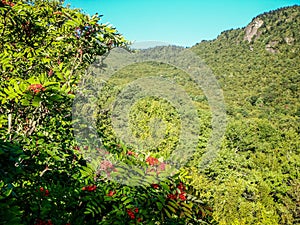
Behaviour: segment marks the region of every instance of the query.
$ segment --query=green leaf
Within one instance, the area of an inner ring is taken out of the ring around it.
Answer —
[[[163,207],[163,206],[161,202],[156,202],[156,204],[158,208],[159,212]]]

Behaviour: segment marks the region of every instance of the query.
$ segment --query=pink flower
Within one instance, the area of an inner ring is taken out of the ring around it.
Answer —
[[[166,163],[161,163],[158,168],[158,169],[162,171],[165,170]]]
[[[102,170],[106,170],[113,167],[113,165],[110,161],[106,160],[103,160],[100,165],[100,169]]]
[[[53,74],[53,70],[51,69],[50,71],[49,69],[48,76],[52,76]]]

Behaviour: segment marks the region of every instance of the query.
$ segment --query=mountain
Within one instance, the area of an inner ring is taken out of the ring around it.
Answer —
[[[240,29],[224,31],[214,41],[203,41],[192,48],[207,64],[211,68],[221,84],[224,91],[228,104],[232,106],[227,113],[236,115],[240,113],[243,116],[266,116],[266,112],[271,119],[273,114],[278,119],[278,113],[293,116],[300,116],[300,107],[299,103],[300,93],[299,87],[300,78],[299,74],[300,68],[300,11],[299,6],[292,6],[265,13],[254,18],[251,23],[245,27]]]
[[[300,224],[300,132],[300,10],[300,6],[292,6],[262,14],[256,17],[245,27],[240,29],[224,31],[214,40],[201,42],[192,47],[192,50],[200,56],[218,79],[224,93],[228,118],[227,129],[221,150],[219,159],[203,174],[194,174],[194,183],[206,200],[214,202],[214,219],[221,224]]]
[[[143,81],[144,77],[156,77],[172,80],[189,95],[198,111],[200,122],[198,147],[185,169],[189,172],[192,186],[197,190],[202,201],[211,205],[213,209],[213,220],[218,224],[300,224],[300,89],[300,6],[292,6],[257,15],[246,27],[222,32],[215,40],[201,42],[189,49],[204,61],[198,65],[204,67],[216,77],[224,95],[227,119],[226,129],[218,155],[208,168],[202,169],[199,165],[214,129],[219,129],[212,125],[209,100],[187,73],[171,65],[155,62],[155,58],[159,58],[170,49],[163,46],[139,51],[144,56],[153,55],[154,62],[135,63],[123,67],[130,56],[124,59],[121,54],[105,63],[99,59],[92,70],[91,83],[102,87],[99,101],[100,113],[99,133],[102,134],[103,142],[110,144],[116,135],[110,120],[113,102],[123,94],[122,105],[118,107],[121,113],[138,88],[128,91],[135,81]],[[179,140],[180,117],[175,106],[164,100],[149,97],[142,98],[132,105],[129,117],[132,134],[136,139],[142,138],[141,142],[158,143],[151,131],[150,123],[160,116],[161,121],[165,126],[164,140],[149,151],[159,152],[165,157],[173,151]],[[111,71],[112,76],[103,76],[102,69]],[[190,63],[191,58],[181,58],[182,63]],[[154,89],[155,84],[148,83],[149,90]],[[114,69],[111,65],[118,65]],[[174,52],[178,49],[174,46]],[[191,123],[192,128],[196,125]]]

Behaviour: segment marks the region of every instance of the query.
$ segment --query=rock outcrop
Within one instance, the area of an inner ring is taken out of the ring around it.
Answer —
[[[264,21],[259,18],[257,18],[253,20],[245,29],[245,33],[244,40],[246,40],[250,43],[252,41],[253,37],[257,36],[256,37],[256,38],[260,36],[260,32],[258,30],[264,23]]]

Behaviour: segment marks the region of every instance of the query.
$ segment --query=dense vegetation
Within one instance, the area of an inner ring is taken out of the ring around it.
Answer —
[[[203,41],[191,48],[206,64],[217,78],[224,93],[227,116],[227,127],[225,136],[220,149],[219,156],[208,168],[202,169],[199,165],[211,133],[211,114],[207,98],[187,73],[171,65],[161,64],[157,62],[147,62],[129,65],[113,74],[106,82],[102,90],[99,105],[103,112],[100,127],[107,138],[113,138],[117,136],[109,119],[113,103],[128,84],[144,77],[159,77],[171,79],[188,93],[197,109],[201,123],[198,148],[188,164],[184,167],[192,177],[191,185],[200,193],[201,200],[213,206],[213,219],[220,224],[300,224],[299,159],[300,148],[299,133],[299,113],[300,107],[299,84],[300,60],[299,56],[300,44],[299,27],[300,10],[299,6],[285,8],[260,15],[253,20],[247,27],[241,29],[225,31],[214,41]],[[151,120],[160,114],[162,119],[168,121],[163,134],[167,142],[163,141],[157,146],[151,150],[166,156],[175,149],[174,144],[178,143],[178,115],[170,103],[166,102],[164,98],[159,99],[153,98],[141,99],[133,106],[130,114],[132,134],[141,140],[149,142],[149,126],[151,129]],[[106,74],[103,70],[113,70],[110,65],[124,62],[117,56],[107,63],[101,64],[101,59],[92,70],[95,77],[99,76],[103,78]],[[168,47],[158,47],[141,51],[147,54],[157,55],[166,53]],[[259,24],[259,29],[253,31],[254,24]],[[167,114],[160,112],[168,107]],[[138,108],[140,114],[136,113]]]
[[[122,58],[111,59],[105,54],[115,47],[122,46],[126,48],[127,42],[113,27],[101,24],[98,16],[89,17],[76,10],[65,7],[58,1],[1,1],[0,6],[0,58],[1,62],[0,93],[0,224],[208,224],[300,224],[300,126],[300,90],[300,55],[300,6],[289,7],[259,15],[245,28],[223,32],[216,40],[202,42],[189,49],[200,57],[205,68],[210,68],[223,90],[227,116],[227,128],[216,158],[205,168],[199,164],[206,151],[213,130],[210,100],[188,74],[172,65],[155,61],[134,63],[117,70],[110,65],[123,63]],[[197,149],[185,164],[175,166],[168,160],[180,142],[182,116],[176,104],[161,96],[144,96],[136,100],[128,113],[128,127],[132,140],[138,140],[138,145],[122,140],[116,131],[115,118],[126,109],[125,105],[135,94],[131,84],[138,80],[142,81],[155,90],[155,86],[147,78],[157,81],[167,80],[181,87],[191,100],[190,104],[197,110],[200,125],[190,124],[190,128],[198,135]],[[158,47],[137,52],[146,55],[161,55],[171,48]],[[114,102],[121,97],[123,101],[119,105]],[[101,144],[93,142],[100,136]],[[182,63],[189,63],[190,58],[185,58]],[[259,24],[256,31],[254,24]]]
[[[115,140],[101,149],[89,143],[85,145],[73,136],[77,127],[72,117],[72,105],[79,82],[84,83],[86,69],[94,61],[96,56],[101,56],[115,47],[126,47],[127,41],[111,26],[99,23],[100,17],[96,15],[91,17],[82,13],[78,10],[64,7],[60,1],[0,1],[0,58],[1,62],[0,93],[0,189],[0,224],[116,224],[176,224],[197,223],[211,220],[211,209],[195,196],[192,188],[185,182],[188,174],[184,171],[178,171],[168,178],[164,175],[170,166],[154,154],[139,154],[128,149],[122,142]],[[125,177],[130,185],[109,178],[114,177],[121,180],[127,165],[139,165],[139,169],[132,171],[132,177]],[[124,168],[114,165],[114,154],[123,162]],[[91,159],[87,153],[88,151],[100,153]],[[79,131],[84,131],[86,127],[79,127]]]
[[[214,201],[214,218],[222,224],[234,223],[239,224],[300,224],[300,182],[299,177],[300,129],[299,125],[300,95],[300,76],[300,34],[299,30],[300,18],[300,6],[294,6],[266,13],[255,18],[246,28],[236,30],[224,31],[215,41],[203,41],[192,48],[210,67],[218,78],[224,92],[227,107],[228,123],[226,135],[220,155],[220,159],[203,175],[198,179],[206,180],[196,185],[203,191],[209,194],[205,197]],[[264,21],[254,37],[250,41],[246,40],[247,31],[255,21]]]

